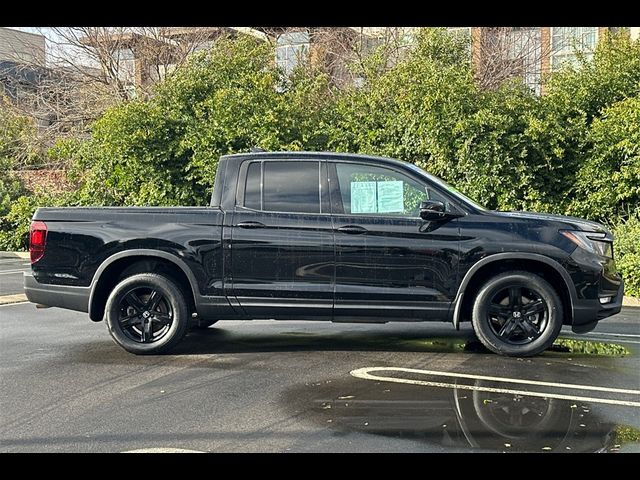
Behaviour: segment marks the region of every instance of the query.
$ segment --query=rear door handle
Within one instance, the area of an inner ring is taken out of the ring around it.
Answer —
[[[237,227],[248,229],[266,228],[264,224],[260,222],[251,221],[247,221],[245,222],[241,222],[237,224]]]
[[[367,232],[368,230],[365,228],[360,226],[354,225],[347,225],[335,229],[339,232],[350,234],[362,234]]]

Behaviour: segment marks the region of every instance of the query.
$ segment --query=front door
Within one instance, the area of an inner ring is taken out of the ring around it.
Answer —
[[[459,231],[458,222],[454,219],[444,222],[426,222],[419,217],[419,204],[427,198],[438,199],[438,193],[422,181],[396,168],[344,160],[328,162],[331,191],[331,202],[336,246],[335,315],[336,319],[365,321],[369,318],[382,317],[409,320],[431,319],[443,320],[453,299],[457,278]]]
[[[231,261],[232,293],[248,317],[253,318],[317,317],[331,319],[333,305],[334,255],[334,236],[330,214],[326,162],[317,160],[265,160],[246,162],[241,166],[239,179],[247,179],[239,186],[232,224]]]

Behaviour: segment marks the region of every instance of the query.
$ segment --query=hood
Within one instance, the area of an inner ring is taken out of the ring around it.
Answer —
[[[595,232],[610,233],[603,225],[596,222],[591,221],[575,217],[551,214],[531,212],[506,212],[494,211],[493,213],[500,216],[514,218],[519,218],[540,221],[548,221],[561,222],[565,224],[570,228],[577,230],[591,232]]]

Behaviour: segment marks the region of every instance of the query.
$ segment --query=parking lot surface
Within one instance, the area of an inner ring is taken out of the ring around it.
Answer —
[[[361,325],[287,321],[221,322],[204,331],[190,333],[171,355],[142,357],[129,354],[113,344],[104,324],[90,322],[85,314],[56,309],[37,310],[31,303],[0,306],[0,451],[102,452],[165,449],[216,452],[417,452],[490,451],[582,452],[640,450],[640,310],[625,308],[621,314],[604,321],[589,335],[577,336],[566,330],[560,345],[536,358],[501,358],[482,349],[469,327],[457,332],[448,324],[416,323]]]

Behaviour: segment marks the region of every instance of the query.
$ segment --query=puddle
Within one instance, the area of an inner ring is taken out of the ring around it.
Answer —
[[[385,332],[343,332],[331,334],[302,331],[287,331],[275,333],[248,334],[244,332],[229,333],[218,328],[210,331],[192,332],[184,343],[185,347],[178,350],[193,353],[234,353],[276,351],[383,351],[439,353],[491,353],[473,335],[445,337],[426,337],[420,334],[389,335]],[[573,356],[610,356],[617,357],[629,355],[630,351],[620,344],[583,340],[560,338],[544,353],[553,355],[566,354]]]
[[[354,432],[413,440],[456,450],[475,449],[506,452],[616,452],[627,444],[640,442],[640,430],[630,426],[618,425],[603,420],[589,404],[564,400],[491,392],[465,390],[458,388],[419,387],[407,385],[349,379],[311,383],[291,389],[284,394],[283,401],[309,421],[340,434]]]

